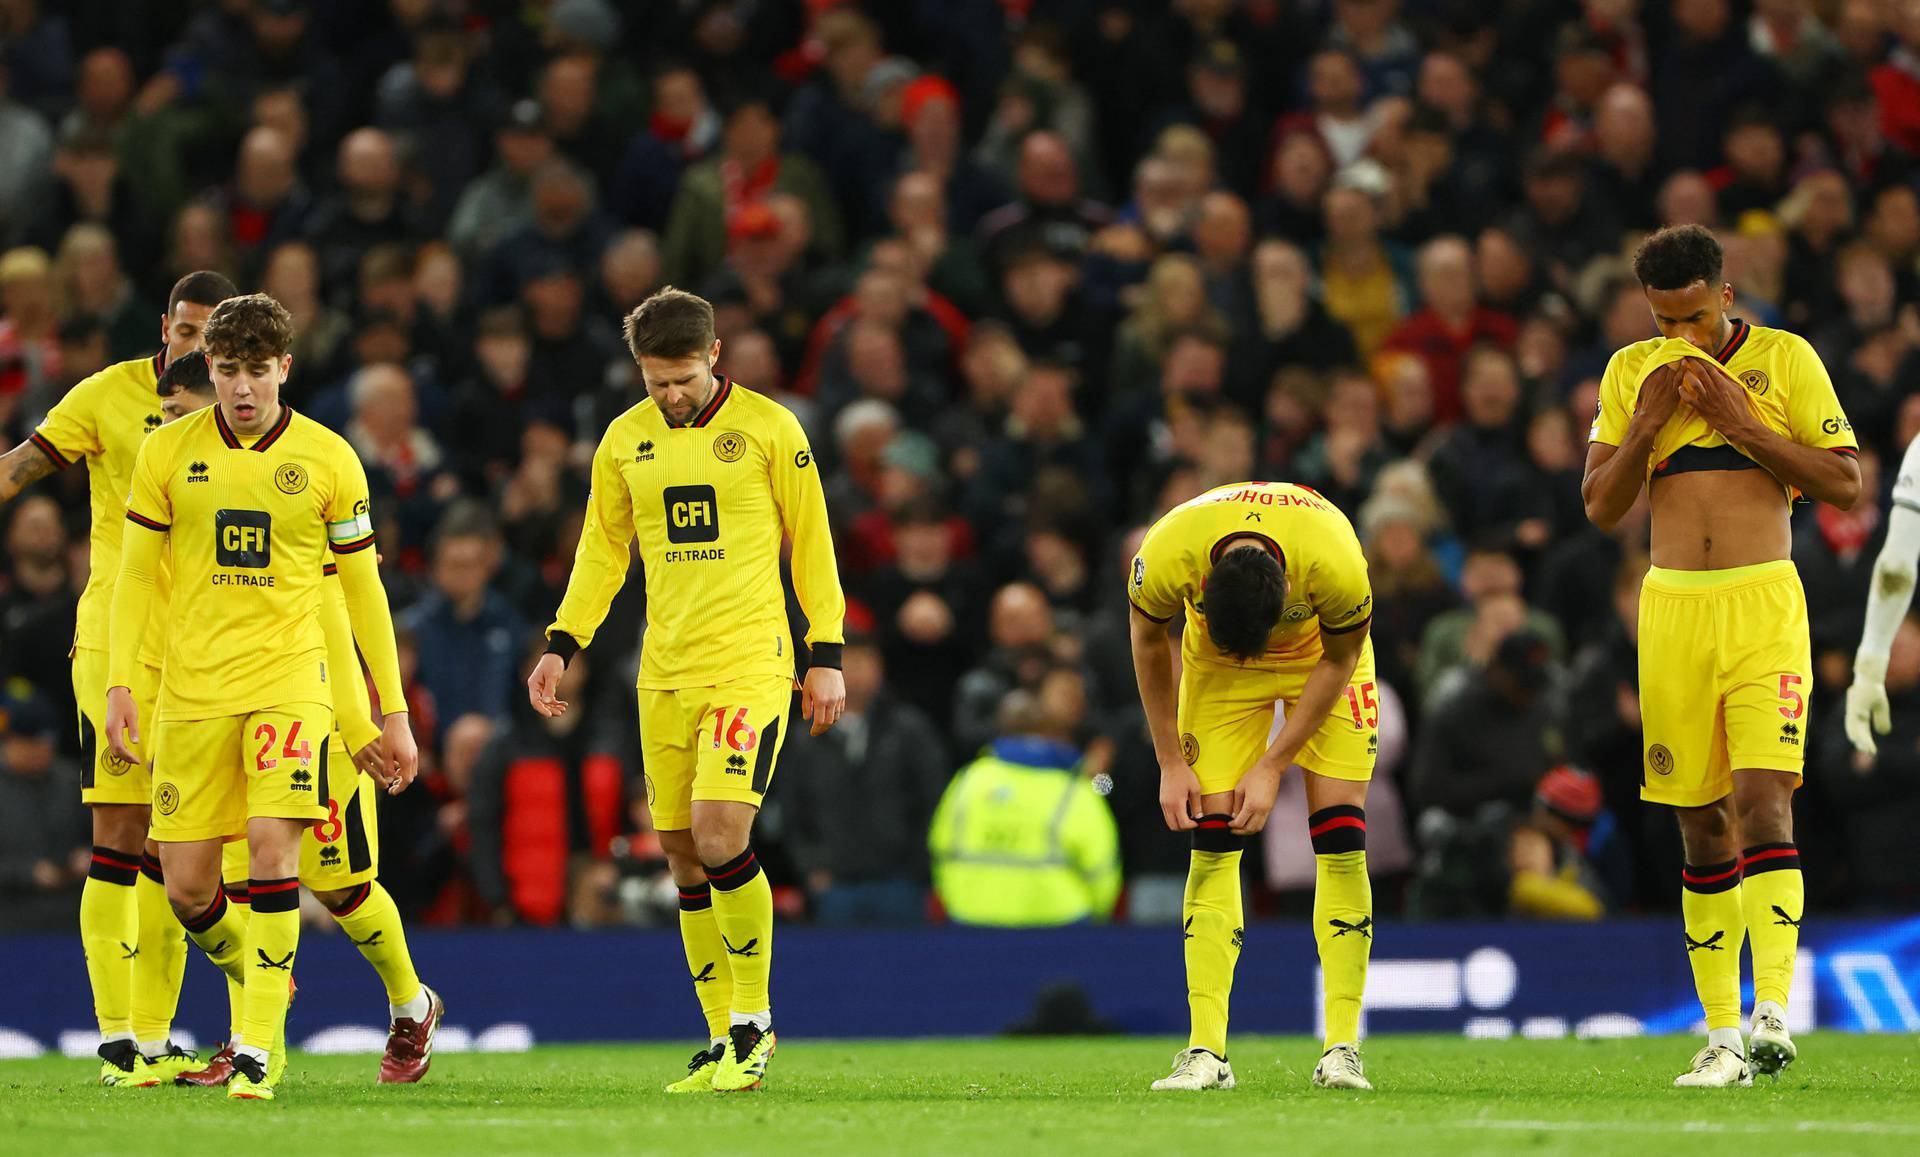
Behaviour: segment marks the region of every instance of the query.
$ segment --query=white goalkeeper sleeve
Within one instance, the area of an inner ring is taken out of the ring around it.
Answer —
[[[1877,750],[1874,734],[1886,734],[1891,725],[1884,683],[1891,643],[1911,603],[1920,551],[1920,438],[1916,438],[1905,451],[1893,495],[1887,537],[1874,567],[1863,633],[1854,661],[1854,681],[1847,694],[1845,723],[1849,740],[1858,751],[1872,756]]]

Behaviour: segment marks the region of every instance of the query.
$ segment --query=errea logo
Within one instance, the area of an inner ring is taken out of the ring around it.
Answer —
[[[144,425],[145,431],[149,433],[159,428],[163,423],[163,419],[162,415],[155,413],[148,413],[144,419]]]
[[[643,440],[637,444],[634,461],[639,462],[651,461],[654,457],[655,445],[652,440]]]
[[[202,461],[194,461],[189,465],[187,482],[192,483],[204,483],[210,481],[208,465]]]

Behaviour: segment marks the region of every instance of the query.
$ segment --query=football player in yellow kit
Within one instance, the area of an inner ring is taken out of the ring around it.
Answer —
[[[1235,1085],[1226,1052],[1228,1001],[1243,931],[1240,864],[1244,840],[1264,827],[1283,774],[1296,763],[1304,776],[1316,870],[1313,926],[1323,972],[1324,1050],[1311,1079],[1319,1087],[1369,1089],[1359,1054],[1359,1020],[1372,934],[1364,804],[1377,750],[1378,703],[1369,631],[1372,599],[1365,557],[1348,518],[1314,490],[1286,483],[1248,482],[1215,488],[1169,511],[1149,530],[1132,565],[1128,589],[1135,674],[1161,773],[1160,803],[1169,828],[1194,833],[1182,926],[1191,1022],[1189,1042],[1155,1090],[1198,1091]],[[1177,695],[1167,623],[1184,611]],[[1285,706],[1286,722],[1269,743],[1276,703]]]
[[[1753,1069],[1776,1075],[1796,1058],[1785,1019],[1805,898],[1790,806],[1801,776],[1813,672],[1805,595],[1792,556],[1791,504],[1802,495],[1846,510],[1861,493],[1856,441],[1821,359],[1801,336],[1728,317],[1734,289],[1722,279],[1723,249],[1709,230],[1689,224],[1659,230],[1637,250],[1633,266],[1661,335],[1616,351],[1604,372],[1583,482],[1584,509],[1595,524],[1611,530],[1645,488],[1651,497],[1651,568],[1644,581],[1639,613],[1639,686],[1645,738],[1641,798],[1675,808],[1685,852],[1682,905],[1686,949],[1708,1028],[1708,1041],[1674,1083],[1685,1088],[1750,1085]],[[1751,950],[1756,995],[1749,1040],[1741,1036],[1741,944]]]
[[[163,420],[155,381],[172,361],[199,348],[204,324],[214,307],[237,292],[228,277],[204,270],[183,277],[174,285],[161,321],[161,348],[156,354],[111,365],[78,383],[51,410],[28,440],[0,457],[0,505],[40,479],[81,461],[87,463],[91,506],[90,573],[79,602],[71,660],[82,750],[82,799],[91,811],[93,855],[80,906],[82,940],[101,1036],[101,1084],[123,1087],[162,1085],[195,1064],[195,1058],[168,1040],[186,947],[166,898],[155,844],[148,837],[151,784],[146,764],[117,757],[101,739],[106,695],[108,608],[116,581],[129,484],[136,452]],[[159,654],[147,648],[132,675],[134,699],[149,715],[157,686]]]
[[[627,319],[626,336],[650,396],[610,424],[593,458],[591,492],[572,572],[544,654],[528,680],[532,705],[548,717],[568,709],[555,695],[567,660],[590,643],[629,570],[629,543],[637,542],[647,581],[647,628],[637,683],[647,800],[680,891],[682,939],[710,1036],[672,1092],[733,1091],[759,1087],[774,1046],[768,986],[773,926],[770,888],[749,843],[754,818],[772,777],[786,722],[796,665],[779,568],[783,537],[791,539],[793,583],[807,621],[811,661],[802,690],[804,711],[818,735],[839,718],[846,698],[840,665],[844,603],[818,470],[799,422],[785,407],[714,372],[719,351],[709,302],[669,288],[645,300]]]
[[[416,1083],[430,1067],[434,1032],[445,1011],[443,1001],[420,982],[412,962],[398,908],[378,879],[378,793],[387,771],[358,658],[335,563],[326,563],[322,617],[331,668],[341,676],[332,680],[336,723],[328,749],[350,755],[358,773],[329,775],[328,818],[308,829],[302,841],[298,878],[330,912],[383,981],[390,1005],[390,1033],[379,1071],[379,1083]],[[162,374],[157,387],[165,420],[171,422],[214,404],[214,390],[205,354],[196,352],[178,359]],[[224,1086],[232,1077],[234,1048],[243,1042],[244,988],[229,979],[231,1037],[204,1067],[177,1075],[177,1084]],[[241,915],[249,910],[248,849],[244,841],[231,841],[222,850],[222,874],[228,898]],[[164,635],[171,571],[163,565],[155,615],[148,632]],[[285,1048],[275,1055],[276,1064],[284,1064]]]
[[[208,318],[204,337],[219,403],[151,434],[136,458],[108,630],[107,741],[117,755],[133,763],[142,722],[132,688],[141,636],[153,610],[161,548],[169,544],[174,583],[169,612],[197,629],[168,632],[160,691],[152,720],[153,825],[170,901],[190,935],[245,991],[244,1043],[235,1050],[231,1098],[272,1099],[266,1070],[284,1018],[298,941],[297,864],[303,829],[325,819],[332,701],[321,611],[323,570],[329,550],[338,568],[349,615],[386,710],[380,745],[399,789],[412,780],[418,756],[405,714],[390,612],[376,566],[365,473],[345,440],[283,404],[278,393],[291,364],[292,318],[271,297],[252,295],[224,301]],[[221,891],[220,845],[243,834],[249,846],[252,918],[242,920]]]

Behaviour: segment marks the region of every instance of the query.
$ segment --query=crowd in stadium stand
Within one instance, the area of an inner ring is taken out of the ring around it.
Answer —
[[[1369,804],[1377,901],[1383,914],[1580,919],[1674,906],[1680,852],[1670,816],[1641,803],[1634,616],[1647,559],[1645,505],[1609,535],[1585,521],[1578,489],[1598,380],[1612,349],[1655,333],[1627,256],[1659,224],[1698,221],[1719,231],[1740,318],[1805,334],[1824,358],[1859,435],[1866,499],[1849,512],[1802,505],[1793,522],[1818,671],[1798,836],[1819,908],[1920,900],[1920,625],[1904,626],[1887,676],[1895,729],[1872,761],[1851,752],[1838,724],[1892,470],[1920,420],[1920,4],[1887,0],[1598,0],[1489,4],[1458,0],[326,0],[0,0],[0,448],[17,444],[70,385],[112,361],[152,354],[168,286],[186,270],[215,268],[284,302],[300,326],[287,400],[347,436],[367,465],[423,762],[422,783],[383,806],[384,881],[415,920],[590,925],[671,920],[672,894],[646,816],[631,686],[645,608],[638,574],[562,689],[590,709],[536,719],[523,680],[567,578],[598,432],[643,393],[619,321],[665,283],[715,303],[725,373],[801,414],[822,467],[848,597],[848,716],[825,738],[791,737],[756,838],[787,916],[828,921],[938,919],[927,833],[944,790],[987,742],[1036,729],[1069,742],[1110,806],[1126,881],[1116,919],[1177,916],[1188,841],[1165,830],[1128,651],[1125,567],[1146,524],[1209,486],[1252,478],[1311,484],[1354,520],[1371,562],[1382,707],[1380,762]],[[73,469],[0,513],[0,923],[64,926],[87,861],[66,650],[87,555],[86,481]],[[1260,914],[1301,912],[1312,878],[1295,775],[1254,855]]]

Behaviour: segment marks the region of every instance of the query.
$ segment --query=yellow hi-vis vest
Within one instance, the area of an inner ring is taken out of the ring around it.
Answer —
[[[1078,769],[1078,752],[1065,744],[1029,736],[997,740],[987,753],[954,776],[936,810],[929,839],[935,888],[949,916],[958,923],[1004,927],[1054,926],[1110,917],[1121,887],[1117,828],[1108,806]]]

